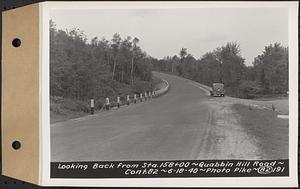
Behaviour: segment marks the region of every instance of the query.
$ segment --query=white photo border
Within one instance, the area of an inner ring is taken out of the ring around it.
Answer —
[[[297,162],[298,150],[298,2],[228,2],[210,2],[206,1],[200,2],[174,2],[170,1],[166,2],[161,1],[159,2],[110,2],[106,1],[102,2],[72,2],[47,2],[39,3],[40,11],[40,64],[39,74],[40,80],[39,89],[40,97],[39,101],[41,113],[39,118],[40,132],[40,155],[39,184],[45,186],[85,186],[94,187],[98,186],[105,187],[195,187],[217,187],[219,186],[226,187],[298,187],[298,166]],[[289,16],[288,30],[289,44],[289,125],[289,177],[283,177],[217,177],[169,178],[118,178],[108,179],[104,178],[94,179],[56,179],[50,178],[50,133],[49,72],[49,15],[52,10],[81,9],[95,9],[99,10],[108,8],[115,9],[164,8],[217,8],[215,7],[224,8],[256,8],[260,7],[271,8],[287,8]]]

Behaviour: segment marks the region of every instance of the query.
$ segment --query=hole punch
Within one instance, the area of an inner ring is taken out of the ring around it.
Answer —
[[[14,141],[12,144],[13,149],[17,150],[21,148],[21,143],[18,141]]]
[[[21,46],[21,40],[19,38],[15,38],[14,40],[13,38],[12,44],[15,48],[16,46],[16,48]]]

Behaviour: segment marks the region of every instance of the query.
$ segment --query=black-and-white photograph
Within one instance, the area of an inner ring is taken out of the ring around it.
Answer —
[[[217,8],[212,7],[200,8],[183,8],[89,9],[73,9],[51,10],[49,19],[50,45],[50,98],[51,162],[125,161],[211,160],[289,160],[289,60],[288,9],[284,8],[245,7]]]

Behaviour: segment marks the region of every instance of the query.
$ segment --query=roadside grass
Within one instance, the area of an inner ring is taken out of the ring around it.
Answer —
[[[164,84],[162,79],[159,78],[155,76],[153,76],[152,79],[153,87],[154,85],[153,89],[156,90],[160,89],[163,84]]]
[[[276,111],[280,112],[282,114],[288,115],[289,113],[289,101],[288,97],[268,97],[270,98],[265,98],[257,99],[257,101],[261,101],[259,102],[263,103],[265,102],[271,104],[275,107]]]
[[[264,107],[270,110],[274,107],[277,113],[287,115],[289,114],[289,100],[288,98],[274,99],[255,100],[246,99],[242,99],[230,97],[224,97],[234,104],[242,104],[247,106],[249,105],[253,105],[261,107],[261,108]]]
[[[241,122],[243,127],[249,135],[252,135],[256,139],[258,147],[260,147],[265,153],[262,158],[265,159],[288,159],[288,152],[289,144],[288,146],[289,134],[289,124],[288,120],[281,119],[277,118],[277,113],[273,111],[267,110],[256,109],[249,106],[239,104],[235,104],[232,106],[234,111],[240,115]]]
[[[64,98],[63,97],[51,96],[50,99],[50,124],[63,121],[83,116],[88,114],[89,110],[88,103],[83,101],[70,99]]]

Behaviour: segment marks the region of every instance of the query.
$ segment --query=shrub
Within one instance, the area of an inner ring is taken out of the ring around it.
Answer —
[[[60,114],[65,114],[67,110],[68,111],[73,111],[80,112],[78,111],[85,112],[89,112],[90,110],[90,105],[88,101],[84,101],[72,99],[60,97],[55,96],[51,96],[50,99],[50,111]]]
[[[150,82],[144,81],[138,80],[140,81],[135,81],[135,82],[132,88],[132,92],[135,93],[144,93],[146,91],[152,91],[153,89],[153,84]]]
[[[243,98],[252,99],[260,96],[261,95],[263,90],[259,83],[255,81],[245,80],[243,80],[239,85],[239,97]]]

